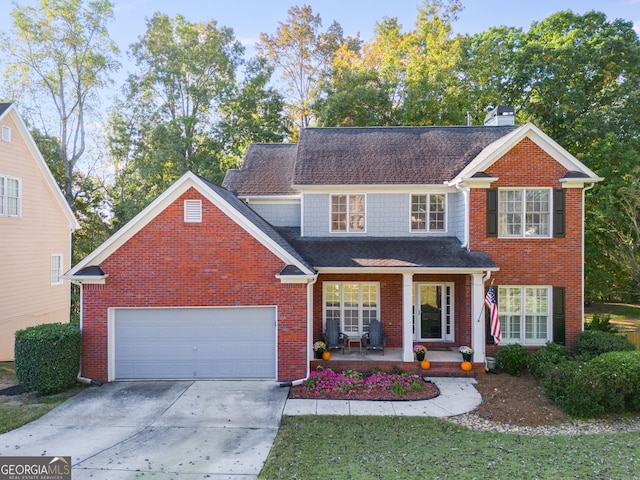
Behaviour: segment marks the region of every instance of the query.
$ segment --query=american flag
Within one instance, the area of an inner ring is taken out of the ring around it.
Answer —
[[[485,297],[485,303],[490,310],[490,326],[491,334],[494,338],[496,343],[499,343],[501,340],[501,329],[496,298],[493,286],[490,286]]]

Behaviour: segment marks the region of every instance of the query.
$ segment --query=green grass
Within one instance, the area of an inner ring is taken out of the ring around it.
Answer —
[[[57,394],[45,396],[38,396],[35,394],[29,394],[18,397],[12,396],[0,396],[0,434],[4,433],[31,422],[42,416],[66,400],[80,391],[84,387],[78,385],[64,392]],[[5,384],[17,384],[14,365],[14,362],[0,362],[0,383]]]
[[[458,480],[480,478],[484,479],[609,478],[640,478],[640,432],[575,436],[531,436],[470,431],[441,419],[417,417],[375,417],[297,416],[283,418],[283,424],[259,478],[267,480],[284,479],[431,479],[454,478]]]
[[[589,321],[592,319],[594,313],[603,314],[609,314],[611,317],[611,324],[615,326],[619,332],[636,331],[640,331],[640,306],[629,304],[607,303],[594,303],[585,308],[585,319]]]

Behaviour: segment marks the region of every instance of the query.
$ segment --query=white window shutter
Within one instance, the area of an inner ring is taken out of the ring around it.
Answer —
[[[184,200],[184,223],[202,223],[202,200]]]

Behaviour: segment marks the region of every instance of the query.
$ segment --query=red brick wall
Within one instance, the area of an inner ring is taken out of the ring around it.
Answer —
[[[109,257],[100,266],[109,275],[102,289],[85,288],[83,294],[83,348],[82,375],[101,381],[107,381],[107,308],[112,307],[232,306],[278,305],[278,380],[285,381],[306,376],[306,331],[307,319],[306,284],[282,284],[274,276],[284,268],[285,264],[214,205],[210,203],[194,189],[190,189]],[[201,199],[203,206],[203,222],[190,224],[183,222],[183,203],[184,199]]]
[[[578,188],[565,189],[566,199],[566,236],[562,238],[530,239],[520,238],[516,239],[490,238],[486,236],[486,191],[482,189],[472,189],[470,201],[470,246],[472,250],[486,252],[501,268],[492,277],[496,285],[504,284],[521,285],[548,285],[566,287],[566,344],[572,346],[576,337],[582,330],[582,190]],[[491,187],[542,187],[563,188],[559,181],[566,173],[566,169],[549,156],[532,141],[526,138],[489,168],[486,173],[499,178]]]

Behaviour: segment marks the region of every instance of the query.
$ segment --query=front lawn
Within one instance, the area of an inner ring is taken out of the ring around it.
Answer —
[[[42,416],[66,400],[80,391],[84,387],[78,385],[67,391],[58,394],[43,396],[38,396],[34,393],[27,393],[20,395],[0,395],[0,434],[7,432],[26,424]],[[14,362],[0,362],[0,385],[17,385],[14,366]]]
[[[475,478],[490,479],[581,478],[585,479],[614,478],[640,478],[640,432],[571,436],[533,436],[470,431],[441,419],[419,417],[297,416],[283,418],[283,422],[265,466],[260,475],[259,479],[370,479],[374,478],[395,479],[430,479],[453,478],[462,480]]]
[[[610,323],[617,328],[619,332],[623,332],[636,331],[640,330],[640,305],[608,303],[600,303],[594,302],[585,308],[585,320],[591,321],[594,314],[605,314],[610,315]]]

